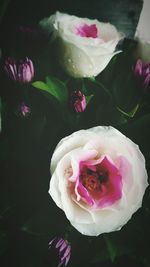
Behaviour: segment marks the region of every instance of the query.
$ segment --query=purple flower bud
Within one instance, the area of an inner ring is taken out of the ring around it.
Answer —
[[[5,61],[5,65],[4,68],[10,78],[15,81],[21,83],[30,83],[34,76],[34,67],[32,61],[26,57],[25,60],[20,60],[22,61],[17,62],[14,60],[10,58],[9,58]]]
[[[135,66],[134,71],[135,75],[138,76],[142,76],[142,67],[143,65],[141,60],[139,59],[138,59]]]
[[[140,80],[145,90],[149,89],[147,88],[150,87],[150,63],[145,64],[139,59],[138,59],[135,66],[134,71],[135,76]]]
[[[58,258],[58,265],[57,265],[58,267],[63,266],[67,266],[68,263],[71,255],[71,247],[68,242],[68,241],[63,239],[63,238],[56,237],[50,241],[49,244],[49,249],[52,250],[56,250]]]
[[[86,107],[86,98],[84,94],[82,94],[82,92],[78,90],[76,92],[75,90],[72,94],[71,99],[71,103],[73,108],[76,113],[80,113],[84,111]]]
[[[19,113],[24,117],[28,115],[29,115],[30,111],[30,108],[23,102],[22,102],[19,107],[19,111],[21,111]]]

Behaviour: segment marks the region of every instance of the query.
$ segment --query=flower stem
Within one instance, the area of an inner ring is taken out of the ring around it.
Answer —
[[[71,225],[67,225],[64,238],[67,240],[69,239],[69,234],[70,234],[72,230],[72,226]]]
[[[104,86],[105,85],[100,82],[96,80],[95,79],[95,83],[101,87],[110,97],[112,100],[112,95],[108,89]]]

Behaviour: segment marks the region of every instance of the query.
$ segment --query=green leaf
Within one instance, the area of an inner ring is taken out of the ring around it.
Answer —
[[[46,92],[57,99],[58,101],[62,103],[66,102],[68,97],[68,93],[67,88],[65,84],[59,80],[53,77],[47,76],[46,79],[46,83],[45,83],[41,81],[37,81],[31,84],[36,88],[42,90]],[[48,96],[47,94],[46,96]]]
[[[63,102],[67,101],[68,95],[68,93],[66,85],[61,81],[53,77],[48,76],[47,78],[46,76],[46,83],[48,87],[49,91],[58,101]]]
[[[114,262],[115,259],[117,255],[117,247],[116,246],[108,236],[104,235],[104,238],[108,253],[109,253],[109,256],[112,262]]]
[[[86,101],[87,105],[88,105],[94,95],[88,95],[90,96],[86,96]]]
[[[94,77],[89,77],[88,79],[93,82],[95,82],[95,77],[93,76]]]
[[[49,92],[49,88],[48,88],[47,84],[41,81],[35,81],[37,82],[33,82],[32,84],[35,88],[43,90],[47,92]]]
[[[108,248],[106,249],[104,249],[98,252],[92,260],[92,263],[96,263],[108,260],[110,257],[110,253],[108,252]],[[114,260],[113,261],[114,261],[116,257],[117,257],[117,258],[122,256],[125,255],[133,254],[133,250],[129,247],[125,247],[125,246],[120,245],[116,247],[116,251]],[[110,260],[112,261],[112,259]]]
[[[133,118],[139,108],[140,105],[138,103],[130,112],[126,112],[121,109],[122,108],[117,107],[118,111],[119,111],[124,115],[130,118]]]
[[[116,240],[114,240],[114,238],[107,234],[105,234],[103,235],[107,251],[108,254],[111,261],[112,262],[114,262],[117,257],[121,257],[122,255],[126,255],[133,254],[133,247],[129,245],[131,244],[126,245],[128,244],[125,245],[123,242],[121,243]]]

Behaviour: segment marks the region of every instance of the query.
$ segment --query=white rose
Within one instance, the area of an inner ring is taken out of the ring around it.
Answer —
[[[52,177],[50,183],[49,193],[59,208],[65,212],[67,218],[76,229],[83,234],[91,236],[96,236],[102,233],[118,230],[129,220],[134,212],[141,207],[143,197],[145,190],[148,185],[144,158],[137,145],[113,127],[103,127],[99,126],[86,130],[80,130],[64,138],[58,143],[51,160],[51,171]]]
[[[86,18],[80,18],[66,14],[56,12],[56,14],[52,15],[48,18],[43,19],[39,24],[48,31],[53,36],[53,40],[56,40],[57,49],[57,53],[59,58],[60,63],[66,72],[70,75],[74,77],[88,77],[97,76],[107,65],[113,56],[119,52],[114,52],[117,44],[122,37],[123,39],[123,34],[119,33],[114,26],[109,23],[102,23],[95,19],[93,20]]]

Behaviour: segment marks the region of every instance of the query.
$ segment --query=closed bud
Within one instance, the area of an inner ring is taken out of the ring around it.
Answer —
[[[50,241],[49,244],[49,249],[51,252],[55,252],[53,251],[57,252],[55,253],[57,258],[56,260],[58,263],[57,265],[58,267],[63,266],[67,266],[68,263],[71,255],[71,247],[68,242],[68,241],[64,239],[59,237],[56,237]]]
[[[20,83],[30,83],[34,76],[34,67],[32,61],[26,57],[25,60],[22,60],[18,62],[10,58],[9,58],[5,61],[5,65],[4,68],[9,77],[13,80]]]
[[[24,117],[28,116],[30,113],[30,108],[24,103],[26,102],[21,102],[21,104],[19,106],[19,114],[23,116]]]
[[[71,98],[71,103],[73,108],[76,113],[80,113],[84,111],[86,107],[86,98],[85,96],[81,91],[77,90],[73,92]]]
[[[135,75],[140,81],[141,82],[144,89],[145,90],[149,89],[147,88],[150,87],[150,63],[148,63],[144,64],[141,60],[142,59],[138,59],[135,66],[134,71]]]

